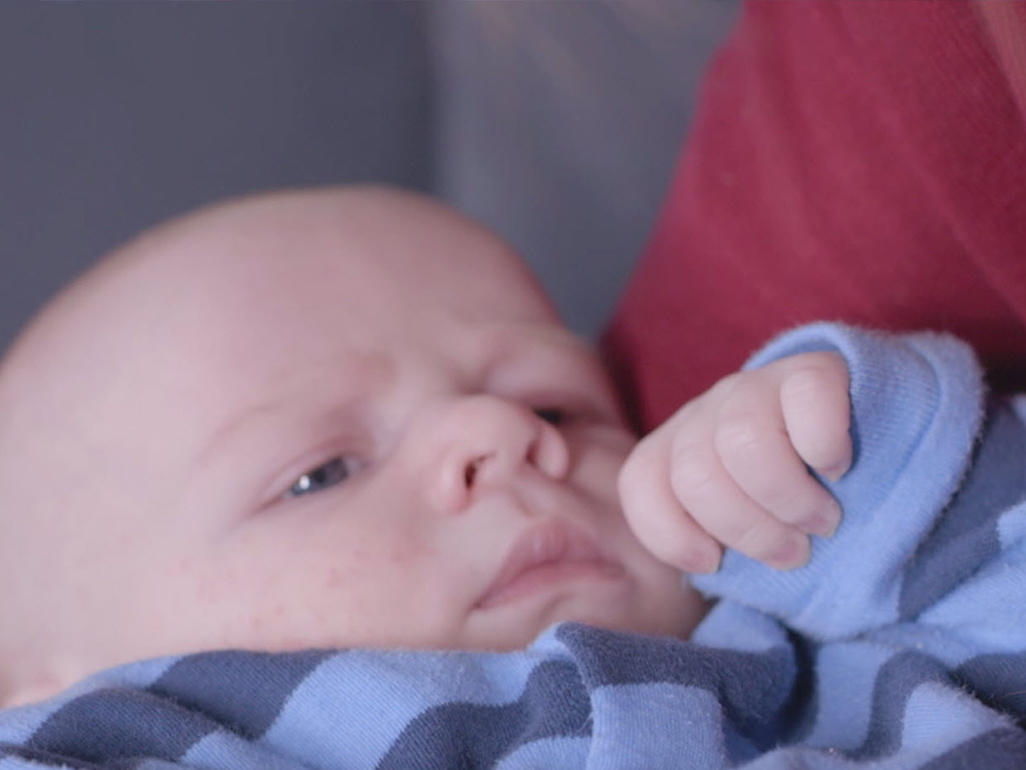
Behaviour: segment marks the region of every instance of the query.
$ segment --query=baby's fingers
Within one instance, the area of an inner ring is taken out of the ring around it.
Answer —
[[[714,572],[718,567],[723,552],[718,543],[697,525],[676,499],[670,484],[668,470],[668,439],[657,432],[640,444],[630,456],[620,472],[618,483],[621,504],[630,527],[643,546],[659,559],[686,572],[697,573]]]
[[[674,447],[671,485],[677,499],[706,532],[724,545],[778,569],[791,569],[802,565],[808,560],[810,545],[807,537],[793,527],[775,518],[741,489],[715,453],[711,442],[680,442]]]
[[[754,502],[783,523],[795,526],[807,533],[825,536],[832,534],[841,519],[841,511],[833,497],[809,474],[803,461],[792,444],[778,400],[778,389],[764,387],[757,378],[737,382],[721,408],[713,442],[720,461],[737,486]]]
[[[824,352],[800,355],[782,362],[787,364],[780,387],[780,401],[787,432],[796,451],[806,464],[832,481],[839,479],[850,467],[852,460],[852,445],[849,433],[850,421],[849,379],[847,367],[843,359],[835,353]]]

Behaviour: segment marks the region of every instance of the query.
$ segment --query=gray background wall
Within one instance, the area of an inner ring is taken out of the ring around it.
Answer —
[[[495,228],[515,244],[538,271],[572,326],[587,335],[598,330],[651,225],[688,119],[694,83],[736,9],[725,0],[626,0],[614,3],[586,2],[231,4],[212,3],[6,4],[0,7],[0,350],[47,296],[100,255],[148,225],[215,199],[252,190],[299,184],[378,180],[436,193]]]

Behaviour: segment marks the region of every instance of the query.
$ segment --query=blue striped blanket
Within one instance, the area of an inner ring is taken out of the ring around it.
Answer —
[[[831,487],[845,509],[845,520],[833,538],[815,543],[809,565],[784,574],[730,552],[719,572],[694,582],[719,601],[689,641],[653,638],[565,623],[547,630],[526,650],[506,654],[348,650],[277,653],[218,651],[140,662],[102,672],[50,701],[0,712],[0,766],[7,768],[73,767],[332,768],[979,768],[986,770],[1026,766],[1026,401],[987,399],[973,355],[957,341],[938,335],[885,336],[819,324],[790,333],[770,344],[750,365],[804,350],[837,349],[851,369],[856,460],[851,472]]]

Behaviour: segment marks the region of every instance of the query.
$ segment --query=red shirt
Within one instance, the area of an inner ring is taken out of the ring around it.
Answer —
[[[988,19],[969,3],[910,0],[857,0],[814,3],[764,0],[747,3],[730,38],[710,65],[695,121],[650,244],[624,295],[604,341],[616,373],[635,400],[642,426],[652,428],[688,399],[734,369],[770,336],[791,326],[820,318],[891,329],[931,328],[952,331],[975,345],[996,387],[1026,387],[1026,47],[1026,4],[1006,3]]]

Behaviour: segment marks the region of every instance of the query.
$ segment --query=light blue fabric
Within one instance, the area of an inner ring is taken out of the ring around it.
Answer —
[[[846,514],[833,539],[816,541],[809,566],[783,574],[731,552],[718,573],[693,582],[720,601],[687,642],[617,633],[566,622],[543,633],[528,650],[512,653],[317,651],[281,654],[213,652],[134,664],[101,673],[59,700],[0,713],[0,765],[12,767],[158,767],[178,763],[211,768],[290,767],[383,768],[747,768],[1026,768],[1026,433],[1022,404],[987,400],[978,366],[965,346],[947,336],[928,334],[893,337],[825,324],[801,328],[770,343],[749,366],[805,350],[838,350],[850,368],[856,463],[840,482],[830,485]]]

